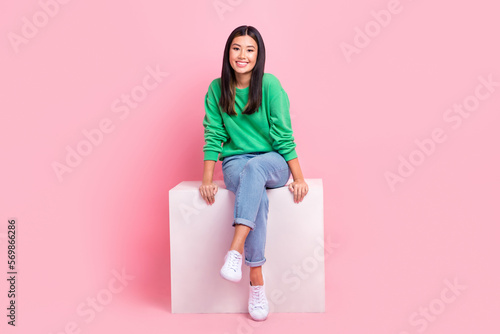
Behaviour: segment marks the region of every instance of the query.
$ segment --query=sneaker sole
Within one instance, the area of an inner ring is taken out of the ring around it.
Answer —
[[[267,315],[263,318],[262,319],[258,318],[254,318],[250,313],[249,311],[249,313],[250,317],[255,321],[265,321],[268,317],[268,315]]]
[[[251,320],[258,321],[265,321],[267,319],[267,315],[266,318],[261,319],[257,319],[250,317],[253,319]]]

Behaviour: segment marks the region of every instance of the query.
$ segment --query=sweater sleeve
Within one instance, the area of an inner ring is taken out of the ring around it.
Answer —
[[[205,144],[203,148],[204,156],[204,160],[212,160],[217,161],[220,153],[222,150],[221,143],[226,142],[229,137],[223,123],[222,118],[212,84],[211,84],[205,97],[205,115],[203,120]]]
[[[296,145],[294,139],[289,110],[290,106],[288,95],[278,82],[274,87],[274,90],[270,104],[270,135],[273,141],[272,148],[282,155],[286,161],[297,158],[297,154],[295,150]]]

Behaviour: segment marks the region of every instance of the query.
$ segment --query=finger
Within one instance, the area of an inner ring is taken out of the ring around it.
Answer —
[[[208,205],[210,205],[212,202],[211,195],[208,189],[204,189],[204,197]]]
[[[205,201],[208,206],[209,204],[208,198],[204,195],[202,195],[203,200]]]
[[[294,200],[297,204],[298,203],[298,199],[299,195],[298,191],[299,191],[298,187],[295,187],[294,196]]]
[[[202,197],[208,206],[210,203],[208,197],[205,191],[204,191],[202,195]]]
[[[303,188],[302,188],[298,190],[298,202],[300,203],[302,201],[303,195]]]
[[[302,188],[302,192],[301,190],[300,195],[299,202],[303,202],[302,201],[306,193],[304,188],[303,190]]]

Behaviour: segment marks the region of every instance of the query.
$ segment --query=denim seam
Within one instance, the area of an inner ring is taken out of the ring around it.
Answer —
[[[251,222],[250,220],[244,218],[236,217],[233,222],[233,226],[236,226],[234,225],[239,224],[244,225],[249,227],[253,230],[255,227],[255,222]]]
[[[234,184],[231,181],[231,175],[226,172],[227,177],[227,181],[224,179],[225,184],[226,188],[226,189],[230,190],[230,188],[234,188]],[[229,183],[229,187],[228,185]]]
[[[243,186],[243,182],[242,184],[241,180],[246,174],[246,170],[244,167],[242,171],[239,175],[240,182],[239,183],[239,190],[238,194],[236,194],[235,199],[235,211],[238,211],[239,205],[240,204],[239,197],[236,195],[239,195],[244,192]],[[255,222],[253,222],[253,223],[255,227]],[[248,161],[247,162],[248,164]]]
[[[245,264],[250,267],[256,267],[261,266],[266,262],[266,258],[264,256],[264,259],[259,261],[251,262],[246,259],[245,260]]]

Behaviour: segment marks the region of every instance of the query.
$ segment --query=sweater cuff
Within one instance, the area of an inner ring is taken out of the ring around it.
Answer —
[[[204,160],[212,160],[216,161],[218,160],[219,152],[215,151],[205,151],[204,154]]]
[[[287,161],[288,161],[298,157],[298,156],[295,149],[291,149],[293,150],[285,154],[283,154],[283,156],[286,162]]]

